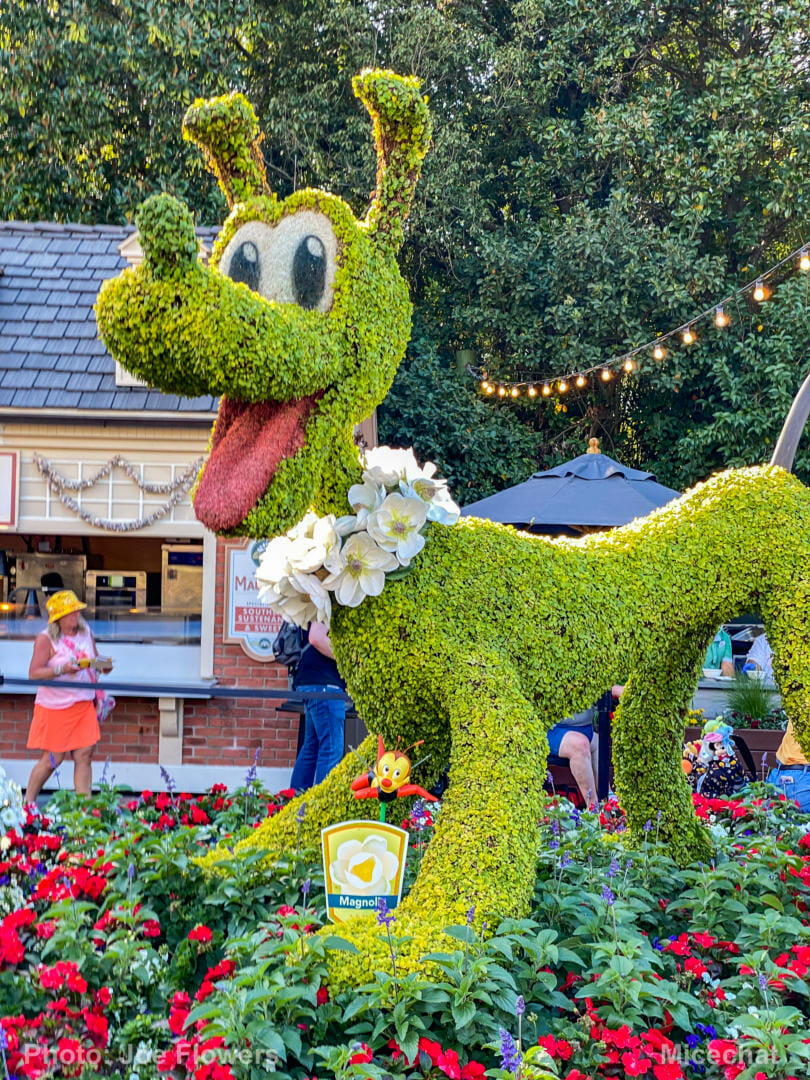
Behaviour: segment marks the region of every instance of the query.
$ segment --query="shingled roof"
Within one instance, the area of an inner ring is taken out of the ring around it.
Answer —
[[[211,396],[184,398],[138,387],[116,386],[115,363],[98,337],[93,307],[101,282],[118,274],[127,264],[117,249],[135,230],[131,227],[0,221],[0,412],[4,407],[29,410],[46,409],[155,412],[184,414],[214,413],[217,401]],[[197,234],[210,247],[218,230],[201,228]]]

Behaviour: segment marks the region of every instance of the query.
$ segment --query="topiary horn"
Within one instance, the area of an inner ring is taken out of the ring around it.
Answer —
[[[209,99],[197,99],[186,112],[183,123],[183,138],[194,143],[203,151],[208,168],[217,178],[230,207],[250,197],[269,193],[260,143],[262,138],[253,107],[241,93],[232,92],[220,97]]]
[[[352,82],[355,95],[363,102],[373,121],[373,131],[378,163],[376,191],[366,219],[369,232],[375,235],[379,245],[394,253],[401,246],[403,239],[403,224],[408,215],[414,191],[432,135],[432,124],[426,103],[421,94],[417,77],[404,77],[387,70],[368,70],[355,77]]]

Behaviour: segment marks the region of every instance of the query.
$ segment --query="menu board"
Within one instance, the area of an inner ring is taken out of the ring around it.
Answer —
[[[272,643],[281,626],[282,621],[258,595],[260,587],[255,578],[255,572],[267,543],[265,539],[227,542],[225,547],[226,569],[226,607],[223,639],[224,643],[239,643],[246,654],[260,661],[273,661]]]

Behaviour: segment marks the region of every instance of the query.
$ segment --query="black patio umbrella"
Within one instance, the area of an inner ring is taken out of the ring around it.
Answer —
[[[640,517],[678,497],[680,493],[658,483],[653,474],[625,466],[599,451],[596,440],[591,440],[592,449],[572,460],[545,471],[533,474],[528,480],[463,508],[462,514],[513,525],[536,533],[579,535],[585,530],[618,526]]]

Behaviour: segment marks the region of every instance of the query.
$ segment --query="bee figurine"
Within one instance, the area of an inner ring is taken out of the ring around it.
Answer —
[[[418,785],[409,782],[413,767],[405,751],[395,750],[385,751],[382,735],[378,741],[378,753],[376,765],[374,769],[357,777],[351,784],[352,791],[357,799],[376,798],[380,800],[380,820],[385,822],[385,812],[387,804],[399,797],[418,795],[428,801],[438,801],[435,797]],[[414,744],[414,747],[421,745],[421,741]]]

